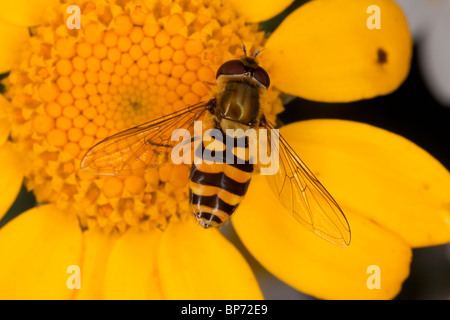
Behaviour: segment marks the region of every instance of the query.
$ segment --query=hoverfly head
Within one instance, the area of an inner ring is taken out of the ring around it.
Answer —
[[[218,70],[216,74],[216,79],[222,75],[244,75],[253,77],[255,79],[265,87],[268,88],[270,84],[270,79],[267,72],[263,68],[259,66],[255,59],[256,56],[261,52],[258,48],[255,52],[252,57],[247,56],[247,52],[245,44],[243,44],[243,51],[245,55],[238,60],[230,60],[221,65]]]

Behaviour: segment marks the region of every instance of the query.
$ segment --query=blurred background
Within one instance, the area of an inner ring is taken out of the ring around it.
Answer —
[[[450,152],[449,143],[450,121],[450,108],[437,101],[423,75],[424,67],[420,61],[423,42],[415,42],[413,59],[409,76],[398,90],[389,95],[351,103],[336,103],[332,104],[315,102],[297,98],[285,105],[285,110],[280,116],[281,121],[285,124],[296,121],[325,118],[352,120],[370,124],[398,134],[410,140],[430,153],[450,170]],[[444,245],[413,250],[413,257],[411,266],[410,275],[403,285],[403,289],[395,299],[450,299],[450,245]],[[247,251],[236,235],[230,223],[221,230],[243,253],[251,265],[258,279],[266,299],[315,299],[296,290],[280,281],[264,269]],[[7,214],[0,222],[0,228],[17,215],[36,205],[34,196],[23,187],[18,198]],[[297,0],[283,13],[275,18],[263,23],[263,29],[269,31],[274,30],[287,14],[307,1]]]

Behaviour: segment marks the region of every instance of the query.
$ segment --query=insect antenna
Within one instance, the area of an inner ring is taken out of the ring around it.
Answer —
[[[256,56],[260,54],[264,49],[265,51],[265,48],[261,49],[262,50],[258,49],[254,52],[254,53],[252,57],[255,58],[256,58]]]
[[[245,44],[243,42],[242,47],[242,49],[244,53],[245,56],[247,56],[247,52]]]
[[[256,56],[262,52],[263,49],[264,50],[265,48],[262,49],[262,50],[258,49],[256,50],[252,56],[252,58],[256,58]],[[242,49],[244,53],[245,56],[249,56],[247,54],[247,49],[244,43],[241,40],[242,44]]]

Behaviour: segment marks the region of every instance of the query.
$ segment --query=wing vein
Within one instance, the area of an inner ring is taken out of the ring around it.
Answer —
[[[277,131],[274,136],[279,139],[278,149],[279,163],[279,170],[272,176],[268,176],[269,183],[283,205],[296,219],[309,229],[325,239],[335,244],[342,246],[348,246],[350,242],[350,229],[346,218],[336,201],[332,197],[314,175],[311,170],[307,167],[284,138]],[[271,130],[276,128],[264,117],[260,124],[268,129],[268,142],[271,136]]]

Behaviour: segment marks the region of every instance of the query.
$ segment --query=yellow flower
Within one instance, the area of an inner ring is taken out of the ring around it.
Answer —
[[[4,214],[17,195],[22,179],[41,205],[24,212],[0,230],[0,294],[1,298],[116,299],[259,299],[263,297],[254,274],[241,254],[218,230],[204,230],[194,222],[187,203],[188,168],[168,165],[140,176],[99,178],[78,172],[81,156],[95,143],[116,132],[209,98],[215,71],[223,62],[240,55],[243,42],[250,51],[263,48],[260,63],[269,73],[273,84],[267,95],[267,115],[272,118],[282,110],[280,91],[318,101],[343,102],[372,97],[394,91],[408,74],[411,52],[411,39],[402,13],[391,0],[375,1],[383,13],[383,28],[374,30],[367,28],[367,9],[374,1],[348,0],[319,0],[308,3],[291,13],[267,41],[255,22],[265,20],[286,8],[293,1],[257,2],[205,0],[191,1],[180,0],[130,1],[83,0],[62,4],[50,0],[37,3],[21,0],[12,7],[5,1],[0,2],[0,22],[4,49],[0,57],[0,70],[10,73],[5,82],[5,99],[0,100],[0,151],[3,171],[0,184],[5,191],[0,199],[0,215]],[[272,195],[261,177],[254,177],[247,196],[233,219],[233,224],[246,247],[270,272],[297,289],[321,298],[392,298],[399,292],[402,282],[408,275],[412,247],[445,243],[450,240],[448,190],[450,179],[448,172],[427,153],[403,138],[363,124],[333,120],[317,120],[289,125],[281,131],[345,209],[352,231],[352,244],[347,248],[339,248],[315,238],[292,220]],[[67,29],[68,4],[81,8],[81,29]],[[368,288],[369,266],[378,266],[382,273],[382,288],[375,290]],[[70,288],[77,280],[71,266],[79,266],[81,289]],[[405,164],[400,155],[414,159]]]

